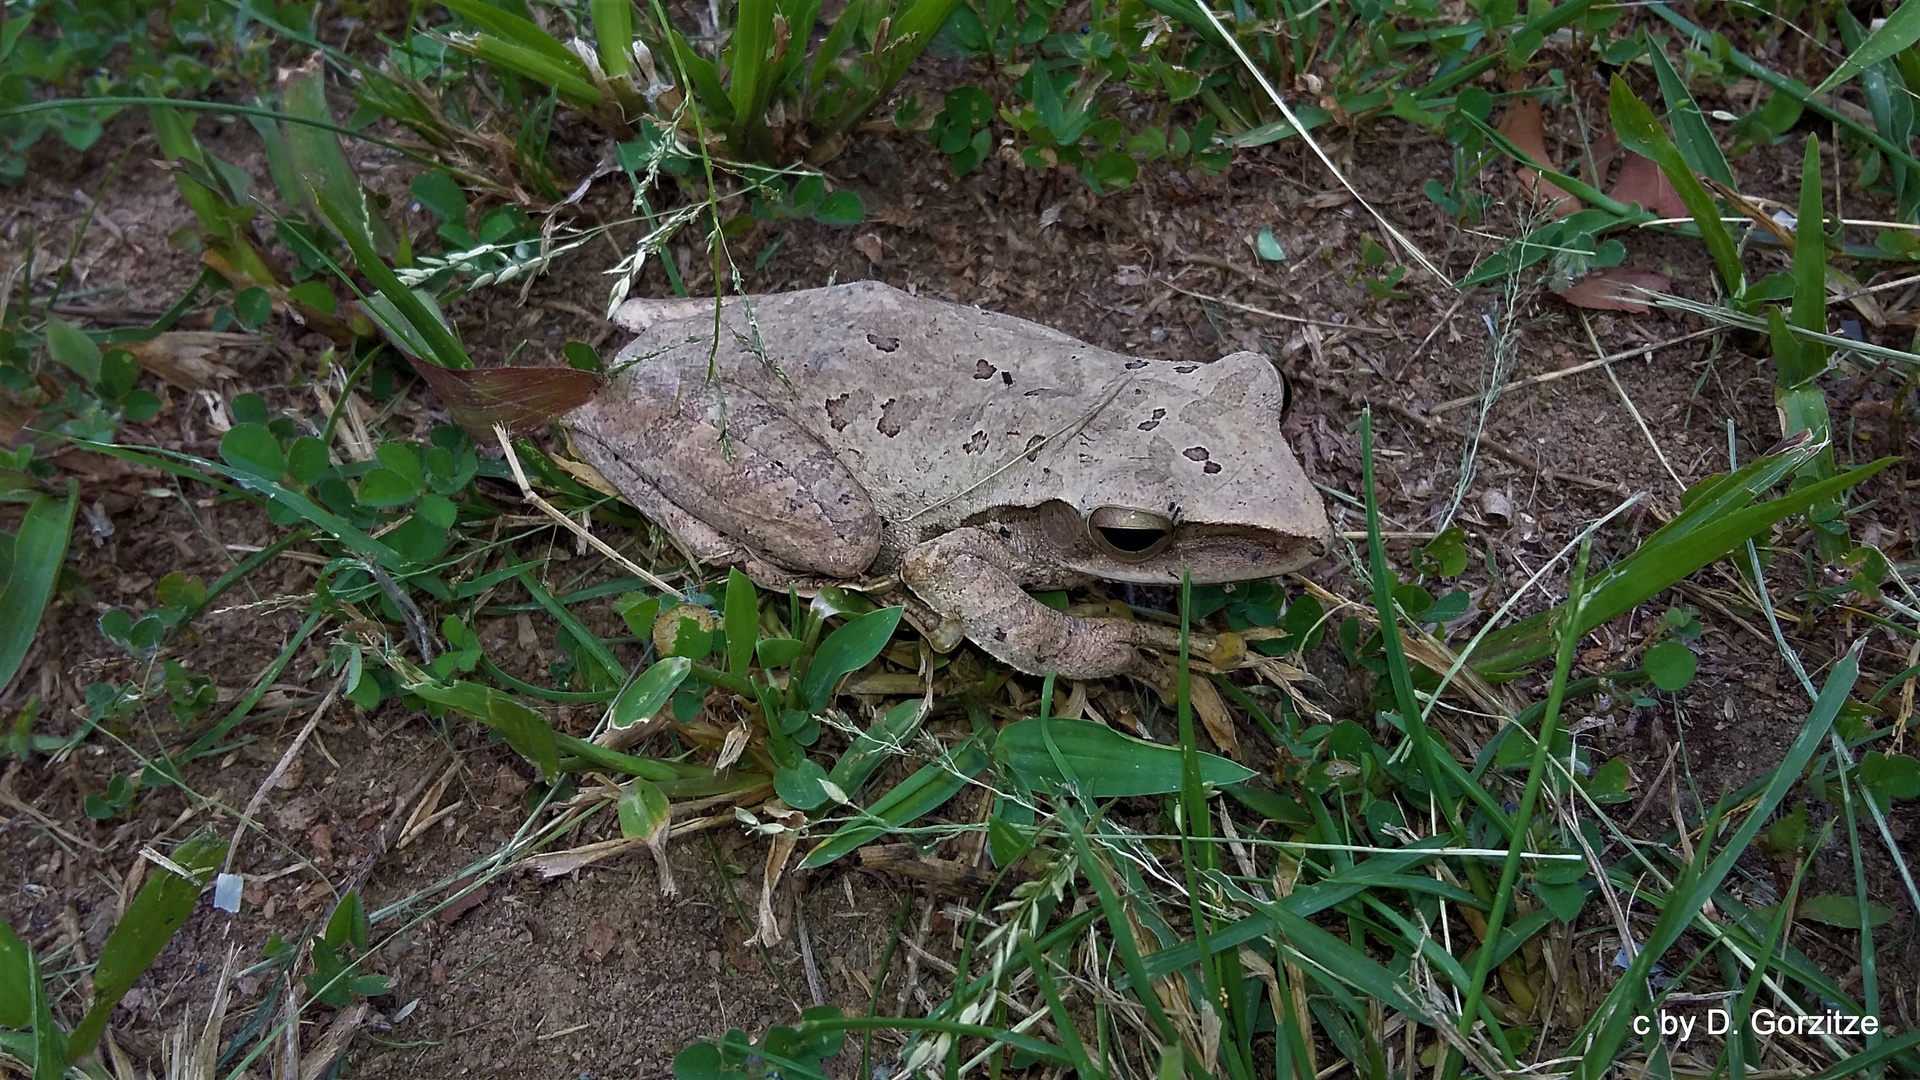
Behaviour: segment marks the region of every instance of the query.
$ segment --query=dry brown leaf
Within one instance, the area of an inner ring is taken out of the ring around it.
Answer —
[[[800,838],[800,830],[805,824],[805,814],[774,800],[761,808],[761,816],[776,821],[786,828],[773,835],[765,860],[763,882],[759,901],[756,933],[748,942],[770,947],[779,943],[781,938],[773,905],[773,893]]]
[[[1566,289],[1556,291],[1558,295],[1575,306],[1591,310],[1645,313],[1649,309],[1640,290],[1659,293],[1670,292],[1670,282],[1665,276],[1651,270],[1635,267],[1616,267],[1593,272]]]
[[[1619,176],[1609,194],[1622,203],[1637,203],[1647,210],[1663,218],[1687,218],[1690,213],[1666,175],[1655,162],[1643,156],[1628,152]]]
[[[234,333],[199,331],[168,331],[144,342],[132,342],[119,346],[129,352],[144,369],[182,389],[199,390],[212,388],[217,380],[238,378],[238,372],[217,361],[223,347],[252,347],[256,354],[264,351],[264,342],[255,335]]]
[[[451,369],[420,359],[413,365],[446,406],[455,421],[479,438],[497,424],[520,433],[545,426],[590,400],[606,383],[605,377],[595,372],[556,367],[510,367]]]
[[[1541,165],[1558,168],[1546,147],[1542,107],[1537,98],[1521,98],[1510,106],[1502,117],[1497,129],[1519,149]],[[1518,180],[1522,190],[1554,217],[1564,217],[1578,209],[1578,200],[1534,170],[1516,165]]]
[[[1231,713],[1227,709],[1217,689],[1207,679],[1193,679],[1189,685],[1190,700],[1194,711],[1199,716],[1216,747],[1227,757],[1239,761],[1239,744]]]
[[[878,235],[870,232],[854,238],[852,245],[876,266],[884,264],[884,246]]]

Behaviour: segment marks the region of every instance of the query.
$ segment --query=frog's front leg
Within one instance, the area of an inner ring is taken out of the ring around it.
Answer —
[[[967,636],[989,654],[1023,672],[1086,680],[1130,673],[1157,684],[1165,678],[1140,650],[1144,646],[1166,646],[1166,628],[1118,619],[1085,618],[1063,614],[1036,601],[1022,589],[1020,558],[1002,542],[983,530],[962,527],[911,548],[900,567],[901,580],[943,619],[959,622]]]

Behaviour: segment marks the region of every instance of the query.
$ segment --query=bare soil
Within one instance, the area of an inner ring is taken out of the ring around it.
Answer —
[[[1459,505],[1475,560],[1464,580],[1486,612],[1586,523],[1636,493],[1646,502],[1600,536],[1597,558],[1629,553],[1692,482],[1727,467],[1729,424],[1742,462],[1779,439],[1765,343],[1735,337],[1676,341],[1701,325],[1678,316],[1581,313],[1538,289],[1461,293],[1411,267],[1400,299],[1374,300],[1360,279],[1362,238],[1386,239],[1378,223],[1297,146],[1261,149],[1213,178],[1150,165],[1134,188],[1098,199],[1069,173],[1036,174],[996,157],[962,180],[914,137],[860,140],[826,171],[865,200],[869,222],[847,230],[794,222],[761,229],[734,252],[743,269],[776,240],[782,245],[746,282],[758,292],[866,278],[1019,315],[1122,352],[1200,362],[1241,347],[1270,352],[1293,382],[1286,428],[1314,480],[1348,496],[1361,490],[1356,413],[1374,406],[1383,507],[1393,531],[1428,531],[1453,501],[1477,405],[1439,407],[1480,391],[1490,326],[1518,325],[1518,379],[1646,345],[1645,355],[1599,369],[1513,391],[1493,405]],[[344,1076],[666,1076],[672,1055],[696,1037],[793,1021],[812,996],[798,940],[804,921],[825,1000],[863,1012],[902,899],[913,904],[906,933],[940,956],[953,945],[924,888],[850,860],[780,887],[781,942],[750,946],[765,844],[730,824],[675,842],[671,858],[679,896],[666,899],[644,853],[547,882],[521,872],[493,879],[478,902],[413,922],[424,905],[375,928],[392,936],[372,966],[394,980],[349,1054]],[[464,874],[522,826],[532,768],[470,725],[337,704],[324,714],[236,858],[252,880],[241,915],[199,911],[116,1014],[116,1038],[134,1059],[157,1063],[159,1040],[191,1013],[197,1025],[230,953],[242,968],[327,915],[337,887],[374,855],[364,895],[373,910]],[[42,955],[71,944],[73,964],[97,953],[143,845],[162,844],[209,820],[226,830],[309,718],[325,638],[298,654],[230,754],[191,766],[179,790],[150,791],[128,822],[89,820],[81,803],[132,759],[99,734],[64,760],[8,764],[0,829],[1,913]],[[1723,565],[1593,636],[1575,674],[1628,667],[1669,601],[1701,610],[1700,679],[1660,707],[1585,700],[1576,726],[1599,753],[1626,756],[1635,782],[1621,816],[1660,832],[1683,810],[1772,768],[1805,715],[1805,698]],[[176,569],[211,580],[279,531],[253,510],[94,455],[71,451],[58,458],[106,526],[79,530],[65,584],[4,715],[40,694],[47,733],[73,729],[87,683],[135,676],[135,665],[95,625],[109,605],[144,607],[159,576]],[[75,245],[86,191],[99,207],[73,258],[71,320],[138,323],[165,307],[198,266],[166,239],[191,220],[130,119],[87,155],[42,154],[26,186],[0,195],[0,241],[13,259],[33,252],[37,290]],[[1451,169],[1443,143],[1387,120],[1330,136],[1332,151],[1358,190],[1455,277],[1492,249],[1523,211],[1505,174],[1489,181],[1505,196],[1479,231],[1464,230],[1418,193]],[[450,309],[480,360],[555,364],[566,339],[615,342],[598,319],[614,248],[592,246],[528,288],[496,287]],[[235,700],[292,635],[316,568],[297,553],[271,563],[200,621],[176,658]],[[278,323],[251,346],[223,349],[214,399],[253,389],[277,407],[309,408],[318,337]],[[1849,419],[1843,461],[1914,453],[1897,386],[1861,373],[1828,383],[1835,414]],[[1914,922],[1875,843],[1875,893],[1899,914],[1880,934],[1888,1026],[1913,1026]],[[1903,473],[1887,472],[1862,487],[1856,533],[1909,560],[1916,523]],[[205,398],[149,379],[168,408],[126,437],[214,457],[218,438]],[[1789,631],[1811,666],[1824,664],[1864,633],[1871,679],[1905,668],[1905,645],[1861,622],[1834,617]],[[1710,266],[1698,243],[1646,234],[1628,238],[1631,262],[1667,273],[1677,292],[1709,301]],[[554,656],[552,639],[505,618],[481,627],[490,652],[515,672],[540,673]],[[379,834],[428,780],[451,769],[437,822],[405,847],[380,852]],[[1799,139],[1735,162],[1745,192],[1789,198]],[[1332,714],[1368,722],[1365,684],[1331,653],[1326,684],[1311,691]],[[201,124],[210,147],[267,180],[242,126]],[[141,717],[112,736],[145,755],[161,749],[156,720]],[[402,432],[442,414],[424,391],[397,407],[392,422]],[[264,978],[237,980],[230,1031],[269,994]],[[1340,595],[1364,595],[1337,559],[1305,573]],[[608,179],[580,216],[619,216],[624,201]],[[371,183],[401,193],[408,172],[370,155]],[[1851,866],[1831,854],[1818,867],[1830,891],[1850,890]],[[555,541],[556,574],[605,573]],[[1270,227],[1287,259],[1260,261],[1250,238]],[[603,814],[558,846],[618,835]],[[1909,842],[1917,819],[1904,803],[1891,814],[1896,838]],[[556,708],[555,724],[585,735],[592,716]],[[1352,504],[1329,500],[1341,530],[1364,527]],[[893,1007],[910,950],[901,948],[882,1007]],[[691,249],[681,249],[691,288],[710,288]],[[311,1047],[331,1018],[322,1009],[304,1038]],[[657,267],[635,292],[665,292]]]

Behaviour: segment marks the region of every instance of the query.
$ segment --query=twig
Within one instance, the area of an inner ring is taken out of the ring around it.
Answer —
[[[496,424],[494,430],[522,496],[542,511],[547,517],[570,531],[626,570],[663,592],[685,602],[685,594],[607,545],[590,531],[560,511],[532,490],[504,427]]]
[[[1568,368],[1512,381],[1500,390],[1498,396],[1525,387],[1553,381],[1610,365],[1618,361],[1651,355],[1655,350],[1725,331],[1719,327],[1711,327],[1659,342],[1649,343],[1609,355]],[[1449,400],[1430,407],[1429,413],[1434,414],[1480,402],[1483,395],[1475,394]]]
[[[1162,277],[1157,279],[1162,284],[1185,295],[1236,310],[1273,319],[1334,330],[1393,336],[1397,333],[1391,329],[1319,320],[1277,312],[1185,288],[1166,278]],[[1214,262],[1197,256],[1182,256],[1187,261],[1199,262],[1207,265],[1218,265]],[[1241,269],[1230,264],[1224,264],[1233,269]]]
[[[817,1007],[825,1005],[825,997],[822,983],[815,959],[808,928],[801,906],[796,904],[794,915],[803,967],[813,1005]]]
[[[332,705],[346,681],[347,674],[344,670],[334,681],[318,706],[274,767],[258,788],[242,812],[222,865],[222,874],[230,872],[238,845],[248,826],[266,798],[268,792],[283,778],[321,718]]]

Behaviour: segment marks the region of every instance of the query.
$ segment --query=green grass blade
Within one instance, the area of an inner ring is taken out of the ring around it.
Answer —
[[[1574,656],[1582,636],[1577,632],[1586,595],[1586,578],[1591,542],[1583,539],[1577,555],[1570,584],[1565,617],[1555,626],[1558,643],[1555,665],[1526,783],[1514,817],[1508,849],[1486,922],[1482,946],[1465,993],[1460,1029],[1462,1036],[1469,1034],[1478,1019],[1487,980],[1495,962],[1505,917],[1517,885],[1522,853],[1526,848],[1533,815],[1547,776],[1549,752],[1552,746]],[[1457,1075],[1450,1064],[1448,1075]]]
[[[1807,109],[1834,123],[1853,137],[1872,145],[1909,168],[1920,169],[1920,160],[1914,157],[1910,148],[1899,145],[1867,125],[1824,102],[1803,83],[1780,74],[1737,49],[1729,48],[1724,51],[1724,63],[1745,75],[1759,81],[1777,92],[1787,94]],[[1668,4],[1653,0],[1640,6],[1677,28],[1691,40],[1708,40],[1709,32],[1672,9]]]
[[[514,750],[538,766],[544,778],[550,781],[560,774],[558,745],[553,729],[540,713],[494,687],[468,681],[458,681],[445,685],[423,679],[407,685],[408,691],[428,701],[445,706],[498,732]]]
[[[1823,95],[1869,68],[1904,51],[1920,40],[1920,0],[1905,0],[1852,54],[1811,92],[1815,95]]]
[[[628,672],[603,641],[552,596],[529,568],[516,575],[516,579],[535,601],[571,634],[597,663],[622,683],[628,680]]]
[[[975,740],[970,740],[952,754],[951,766],[936,763],[925,766],[870,805],[862,819],[842,827],[810,851],[800,864],[800,869],[812,869],[829,864],[869,841],[907,824],[943,805],[962,789],[971,778],[987,765],[988,757]]]
[[[1647,43],[1647,55],[1654,69],[1668,113],[1667,118],[1673,129],[1676,144],[1682,155],[1692,169],[1732,188],[1737,186],[1720,146],[1707,124],[1697,103],[1655,39],[1649,36]]]
[[[1740,827],[1703,869],[1704,848],[1680,880],[1646,940],[1616,984],[1572,1043],[1585,1056],[1574,1072],[1575,1080],[1596,1080],[1609,1071],[1630,1034],[1631,1020],[1646,1006],[1647,978],[1654,964],[1682,935],[1800,778],[1848,697],[1858,676],[1862,640],[1834,666],[1808,718],[1770,778],[1756,805],[1749,809]]]
[[[601,69],[611,79],[626,78],[633,70],[631,52],[634,39],[634,16],[632,0],[589,0],[589,9]]]
[[[562,43],[528,19],[481,0],[442,0],[446,7],[504,42],[545,58],[552,65],[567,71],[590,88],[592,84],[585,64]]]
[[[184,877],[169,868],[155,867],[103,945],[93,975],[93,1002],[70,1036],[68,1052],[72,1058],[83,1057],[95,1048],[115,1007],[193,911],[201,891],[225,852],[225,844],[206,828],[179,845],[170,855],[173,864],[191,876]]]
[[[70,481],[65,501],[44,495],[37,496],[29,506],[12,544],[12,559],[0,569],[0,618],[0,694],[4,692],[17,674],[32,643],[66,554],[78,503],[78,482]]]
[[[1887,457],[1753,505],[1751,499],[1805,462],[1807,454],[1792,452],[1754,462],[1735,473],[1700,482],[1683,497],[1684,510],[1630,555],[1598,575],[1578,629],[1583,634],[1629,610],[1701,568],[1712,563],[1773,524],[1852,487],[1898,460]],[[1556,608],[1484,637],[1472,663],[1475,670],[1489,677],[1521,670],[1551,651],[1550,625],[1560,610]]]
[[[1018,940],[1018,946],[1029,965],[1062,1041],[1062,1046],[1072,1061],[1077,1074],[1089,1080],[1104,1080],[1106,1074],[1092,1062],[1079,1035],[1073,1014],[1066,1008],[1044,959],[1035,948],[1031,936],[1022,933]]]
[[[827,778],[849,797],[854,797],[889,754],[902,753],[907,742],[918,730],[929,710],[930,700],[924,697],[902,701],[874,721],[837,760]]]
[[[390,230],[376,226],[359,179],[334,133],[309,123],[285,125],[283,131],[293,173],[297,181],[311,188],[315,199],[323,195],[344,213],[337,225],[352,228],[363,243],[376,249],[392,250]],[[326,100],[323,70],[316,58],[304,66],[283,72],[280,85],[281,105],[288,114],[308,120],[331,123],[333,119]],[[379,242],[385,231],[387,245]]]
[[[732,103],[736,137],[754,138],[764,130],[766,81],[773,35],[774,0],[739,0],[727,60],[729,71],[729,98]]]
[[[1746,292],[1744,271],[1735,245],[1712,198],[1700,183],[1688,163],[1647,106],[1636,97],[1623,79],[1616,74],[1611,81],[1609,106],[1613,126],[1622,146],[1654,161],[1673,185],[1700,230],[1728,291],[1736,300]]]

